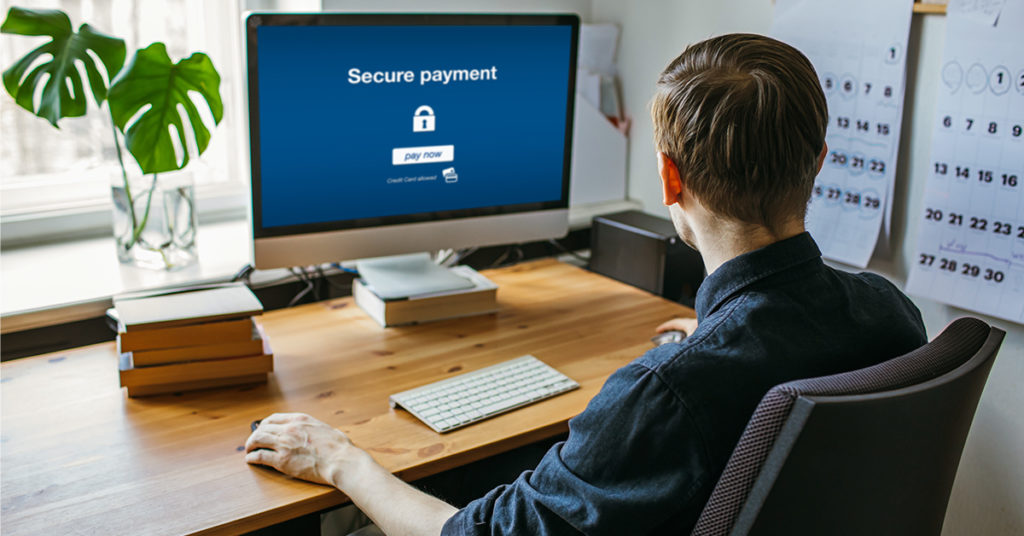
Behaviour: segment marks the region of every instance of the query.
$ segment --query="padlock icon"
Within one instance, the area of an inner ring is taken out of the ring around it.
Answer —
[[[413,122],[413,132],[431,132],[435,130],[435,118],[433,109],[429,106],[423,105],[418,107],[414,113]]]

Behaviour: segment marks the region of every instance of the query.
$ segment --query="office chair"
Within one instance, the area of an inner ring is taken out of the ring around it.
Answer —
[[[691,536],[746,535],[939,535],[954,478],[981,392],[1005,333],[974,318],[961,318],[948,325],[933,341],[912,352],[868,368],[830,376],[793,381],[773,387],[761,400],[739,441],[693,531]]]

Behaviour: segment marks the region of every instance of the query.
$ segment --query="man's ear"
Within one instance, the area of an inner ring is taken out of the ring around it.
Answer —
[[[679,202],[681,197],[683,186],[679,171],[677,167],[670,157],[663,152],[657,152],[659,174],[663,184],[663,205],[670,206]]]
[[[816,174],[820,172],[823,166],[824,161],[828,152],[827,142],[823,142],[823,147],[820,154],[819,154]]]

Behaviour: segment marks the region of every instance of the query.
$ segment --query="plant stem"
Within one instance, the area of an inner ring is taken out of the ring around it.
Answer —
[[[127,175],[119,140],[117,134],[117,127],[108,104],[108,111],[111,121],[112,133],[118,161],[121,170],[125,193],[128,203],[128,208],[131,221],[131,227],[133,231],[133,237],[137,222],[134,207],[134,200],[131,191]],[[131,242],[124,247],[129,250],[134,244],[134,237]]]
[[[138,225],[133,227],[133,235],[131,241],[128,246],[129,248],[138,240],[148,221],[153,194],[156,188],[158,178],[158,174],[154,173],[152,182],[149,190],[144,214],[142,220]]]

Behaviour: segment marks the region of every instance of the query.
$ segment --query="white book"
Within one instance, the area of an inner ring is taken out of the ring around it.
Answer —
[[[454,273],[473,282],[473,287],[465,289],[416,295],[399,298],[384,299],[375,293],[372,287],[359,278],[353,283],[353,296],[357,305],[379,324],[383,327],[412,324],[498,312],[498,307],[496,297],[498,286],[491,281],[468,266],[458,266],[449,269]]]

